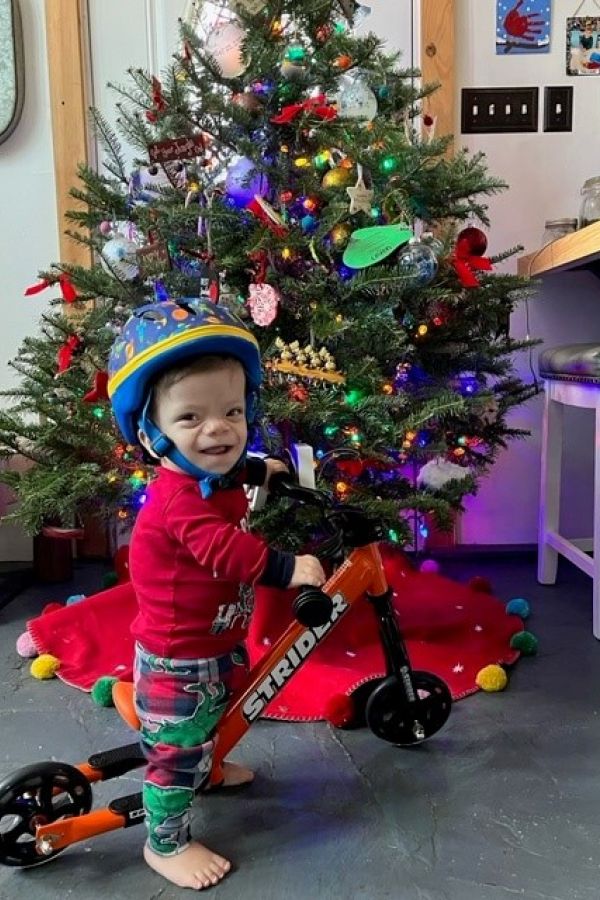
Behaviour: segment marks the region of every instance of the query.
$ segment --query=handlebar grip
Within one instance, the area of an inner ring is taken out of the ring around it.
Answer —
[[[273,494],[291,499],[306,504],[316,506],[322,509],[332,506],[331,500],[323,491],[302,486],[294,478],[291,474],[283,472],[276,472],[269,478],[269,492]]]
[[[292,473],[288,472],[276,471],[269,477],[268,488],[269,492],[279,494],[283,496],[287,496],[289,491],[299,486]]]
[[[326,624],[331,617],[333,609],[333,603],[330,597],[325,593],[319,589],[312,586],[302,587],[293,604],[293,610],[295,618],[303,625],[310,627],[317,627]]]

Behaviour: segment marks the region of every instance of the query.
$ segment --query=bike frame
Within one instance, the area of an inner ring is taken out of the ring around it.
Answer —
[[[210,784],[217,785],[223,780],[222,762],[267,706],[349,610],[367,594],[377,607],[377,600],[389,601],[389,590],[378,545],[371,543],[352,550],[346,559],[324,585],[323,590],[333,600],[333,609],[329,621],[318,627],[308,627],[294,620],[273,645],[269,652],[250,670],[245,686],[234,695],[217,727]],[[36,840],[43,854],[45,846],[52,852],[97,835],[143,822],[144,814],[140,794],[115,799],[109,807],[36,826]],[[110,771],[93,765],[94,755],[89,761],[75,766],[90,783],[105,780],[146,764],[135,745],[119,748],[122,758],[110,766]],[[382,639],[389,665],[392,640],[401,640],[399,632],[390,636],[383,628]]]

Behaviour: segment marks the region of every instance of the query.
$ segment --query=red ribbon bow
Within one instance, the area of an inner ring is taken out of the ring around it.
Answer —
[[[108,383],[108,373],[105,371],[99,371],[95,373],[93,387],[83,396],[83,402],[89,403],[102,401],[110,399],[109,398],[107,387]]]
[[[76,335],[70,335],[59,349],[57,355],[57,362],[58,366],[57,370],[57,374],[60,374],[66,371],[70,366],[74,355],[83,345],[83,341]]]
[[[484,271],[492,271],[492,264],[489,258],[471,254],[465,249],[461,249],[457,247],[452,261],[456,272],[462,286],[466,288],[475,288],[480,286],[480,282],[473,270]]]
[[[70,277],[67,273],[63,273],[56,279],[44,279],[40,282],[27,288],[24,293],[24,296],[30,296],[39,293],[49,287],[58,282],[64,302],[71,303],[75,301],[78,296],[75,288],[70,279]]]
[[[293,104],[283,107],[280,113],[270,119],[272,123],[279,124],[288,124],[292,122],[303,112],[311,113],[321,119],[326,120],[331,120],[337,117],[337,113],[336,108],[327,103],[326,96],[322,94],[315,97],[307,99],[301,103]]]
[[[152,78],[152,109],[146,111],[146,117],[149,122],[154,123],[158,120],[159,116],[166,110],[167,106],[162,93],[162,86],[160,80],[154,76]]]

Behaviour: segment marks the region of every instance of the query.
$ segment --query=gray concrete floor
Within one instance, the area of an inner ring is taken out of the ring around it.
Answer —
[[[235,757],[256,768],[257,780],[245,794],[204,798],[195,809],[194,834],[232,858],[236,869],[208,895],[219,900],[296,900],[364,898],[406,900],[597,900],[600,896],[600,647],[591,634],[591,585],[584,576],[565,564],[555,588],[537,586],[532,560],[445,564],[445,574],[491,576],[498,597],[526,596],[532,603],[530,627],[540,638],[539,656],[521,660],[511,673],[509,687],[503,694],[478,694],[457,703],[444,730],[416,750],[398,749],[379,741],[366,730],[334,731],[327,724],[299,725],[262,721],[253,727]],[[89,567],[79,570],[75,584],[57,589],[31,588],[0,612],[0,778],[28,762],[51,759],[74,762],[85,759],[90,752],[132,740],[114,710],[95,707],[88,696],[58,682],[35,682],[13,648],[26,619],[36,613],[47,599],[62,599],[71,592],[97,589],[98,573]],[[0,899],[160,900],[190,895],[163,882],[145,866],[140,855],[145,833],[141,827],[113,833],[70,848],[47,864],[30,870],[0,869]],[[139,772],[95,788],[97,803],[139,789]]]

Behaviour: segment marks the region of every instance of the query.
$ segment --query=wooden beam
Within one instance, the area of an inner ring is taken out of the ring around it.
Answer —
[[[45,0],[46,29],[56,190],[57,218],[59,233],[60,262],[90,266],[92,257],[90,249],[65,236],[64,231],[69,225],[64,212],[77,206],[76,202],[69,196],[69,189],[77,184],[76,172],[78,163],[87,163],[89,158],[89,145],[87,119],[88,69],[86,32],[84,28],[86,21],[86,0]]]
[[[424,113],[437,117],[436,136],[454,134],[456,126],[455,107],[455,0],[421,0],[421,46],[420,67],[424,83],[440,82],[441,86],[424,104]]]

